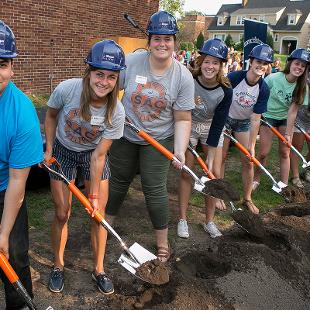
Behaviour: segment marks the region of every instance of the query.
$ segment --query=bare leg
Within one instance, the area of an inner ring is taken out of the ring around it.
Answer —
[[[93,259],[96,273],[98,274],[104,272],[104,259],[106,247],[107,236],[107,232],[105,228],[94,220],[93,220],[91,224],[91,239],[93,251]],[[108,180],[103,180],[100,182],[99,199],[99,211],[104,217],[104,212],[106,205],[108,197]],[[85,180],[85,186],[88,193],[89,190],[90,182]]]
[[[230,142],[230,139],[225,136],[224,139],[222,151],[222,155],[221,170],[220,177],[223,178],[224,178],[225,172],[225,161],[228,155],[229,146]]]
[[[241,154],[242,172],[243,191],[244,197],[244,204],[246,205],[250,212],[257,214],[259,213],[259,209],[252,202],[251,193],[252,195],[252,189],[254,174],[254,169],[253,165],[249,160],[244,154]],[[235,133],[236,137],[236,138],[243,146],[248,147],[249,135],[250,131],[247,132],[241,132]]]
[[[266,126],[261,126],[260,128],[259,153],[257,157],[257,158],[263,166],[265,166],[267,161],[267,157],[270,151],[272,146],[272,142],[273,134],[271,130]],[[256,166],[254,177],[254,181],[259,182],[260,182],[261,173],[262,173],[260,169]]]
[[[280,178],[283,183],[288,184],[289,175],[290,167],[290,148],[288,147],[283,143],[279,143],[280,166]],[[286,126],[280,126],[278,129],[281,134],[284,135],[286,130]]]
[[[188,205],[192,189],[192,178],[186,173],[182,171],[181,176],[179,182],[179,190],[178,194],[179,200],[179,205],[180,219],[182,219],[186,220],[187,216],[187,213]],[[194,165],[194,156],[187,150],[185,154],[185,158],[186,158],[185,164],[191,169]]]
[[[68,236],[68,220],[70,216],[71,211],[71,207],[72,195],[65,184],[61,181],[51,179],[51,191],[55,207],[55,212],[52,224],[51,231],[51,235],[52,245],[54,256],[54,266],[59,268],[63,271],[64,263],[64,252]]]
[[[291,164],[292,174],[293,178],[299,178],[299,157],[293,152],[291,152],[290,156],[291,160]],[[300,151],[302,150],[305,139],[303,134],[295,132],[293,136],[292,144],[295,146],[298,151]]]

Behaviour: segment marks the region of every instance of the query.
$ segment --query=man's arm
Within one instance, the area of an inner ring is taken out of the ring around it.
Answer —
[[[9,181],[8,186],[5,193],[4,203],[4,207],[0,227],[0,250],[8,259],[9,257],[8,251],[9,245],[9,236],[14,225],[17,215],[22,204],[24,199],[26,181],[30,170],[30,167],[22,169],[9,169]]]

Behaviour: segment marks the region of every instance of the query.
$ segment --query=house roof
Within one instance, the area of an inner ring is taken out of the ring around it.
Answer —
[[[237,15],[244,15],[249,14],[247,15],[252,15],[257,14],[255,15],[268,14],[274,14],[282,10],[283,9],[285,9],[285,7],[275,7],[271,8],[262,8],[258,10],[256,9],[258,8],[242,8],[235,11],[231,13],[232,16]]]
[[[231,15],[242,15],[276,13],[282,8],[286,8],[285,9],[281,16],[276,25],[268,25],[274,31],[300,31],[310,13],[310,0],[297,1],[283,0],[248,0],[248,4],[244,7],[240,4],[236,4],[222,5],[217,14],[217,16],[221,15],[224,16],[224,12],[228,12],[230,16],[227,17],[224,25],[217,26],[217,17],[209,24],[208,30],[213,31],[239,30],[242,31],[243,29],[243,25],[236,25],[230,26]],[[289,14],[301,14],[301,15],[296,25],[287,25],[287,19]]]

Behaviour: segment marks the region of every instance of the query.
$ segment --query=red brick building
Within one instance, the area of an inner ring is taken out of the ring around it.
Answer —
[[[0,19],[9,25],[15,33],[19,55],[14,64],[14,82],[24,91],[28,93],[48,93],[61,81],[68,78],[80,76],[85,68],[83,61],[87,54],[89,47],[95,42],[101,39],[108,38],[128,37],[144,39],[143,34],[130,26],[123,16],[125,12],[131,15],[141,26],[146,27],[149,16],[158,10],[159,0],[140,1],[136,0],[126,1],[114,1],[110,0],[100,1],[74,0],[47,0],[43,1],[23,0],[1,0],[0,11]],[[132,43],[133,39],[128,39]]]
[[[206,40],[209,36],[208,31],[208,27],[212,20],[213,20],[214,16],[191,15],[186,15],[180,20],[183,26],[180,36],[181,36],[181,41],[186,42],[195,42],[200,32],[202,32]]]

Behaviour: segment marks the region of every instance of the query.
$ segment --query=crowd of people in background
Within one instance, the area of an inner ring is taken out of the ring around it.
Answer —
[[[168,174],[170,162],[143,138],[125,126],[125,119],[158,141],[164,148],[173,153],[172,165],[177,169],[182,169],[183,165],[194,166],[194,158],[187,149],[190,142],[194,149],[200,143],[210,170],[216,178],[223,177],[229,144],[229,135],[234,135],[254,157],[257,138],[260,130],[259,160],[265,163],[272,144],[272,134],[268,126],[261,126],[261,120],[263,116],[301,151],[306,138],[293,128],[295,120],[310,134],[309,81],[310,53],[302,48],[295,49],[288,57],[282,72],[280,59],[274,59],[273,49],[265,43],[254,47],[249,56],[249,68],[243,69],[243,54],[227,47],[221,39],[208,39],[198,51],[183,50],[176,52],[176,35],[179,31],[176,20],[169,12],[161,11],[151,15],[148,25],[148,49],[125,56],[121,47],[111,40],[104,40],[93,44],[85,60],[84,76],[63,81],[56,87],[48,101],[48,109],[45,122],[46,148],[44,158],[38,120],[31,102],[11,81],[13,74],[13,59],[17,57],[16,42],[13,31],[0,20],[0,130],[4,143],[0,143],[0,252],[9,259],[29,294],[33,297],[28,252],[28,230],[26,206],[24,198],[26,180],[31,166],[43,161],[48,164],[52,156],[57,157],[67,178],[74,183],[78,170],[82,173],[88,198],[96,213],[101,214],[113,226],[133,179],[139,171],[144,196],[157,248],[156,256],[163,264],[170,260],[171,252],[168,236],[169,222],[169,198],[167,190]],[[60,178],[50,175],[52,196],[55,208],[51,234],[54,265],[51,270],[48,285],[49,290],[55,293],[63,292],[65,280],[64,268],[65,264],[64,254],[68,233],[68,222],[71,212],[72,195]],[[91,238],[94,265],[91,276],[100,291],[106,295],[114,293],[114,286],[104,267],[107,233],[98,223],[92,221]],[[259,209],[252,200],[252,190],[259,190],[260,176],[246,156],[241,155],[242,168],[240,172],[243,185],[243,207],[251,213],[259,214]],[[187,212],[191,190],[191,180],[183,173],[180,178],[178,237],[189,238]],[[292,159],[293,184],[302,187],[298,166],[298,158],[290,156],[290,151],[285,144],[279,144],[280,177],[283,183],[289,184],[290,163]],[[206,214],[203,227],[210,237],[216,238],[222,235],[214,222],[215,209],[226,209],[225,202],[210,196],[205,201]],[[14,290],[5,276],[1,273],[6,295],[7,309],[26,309],[25,303]],[[119,89],[124,91],[122,101],[118,99]],[[310,175],[306,173],[303,180],[310,181]]]

